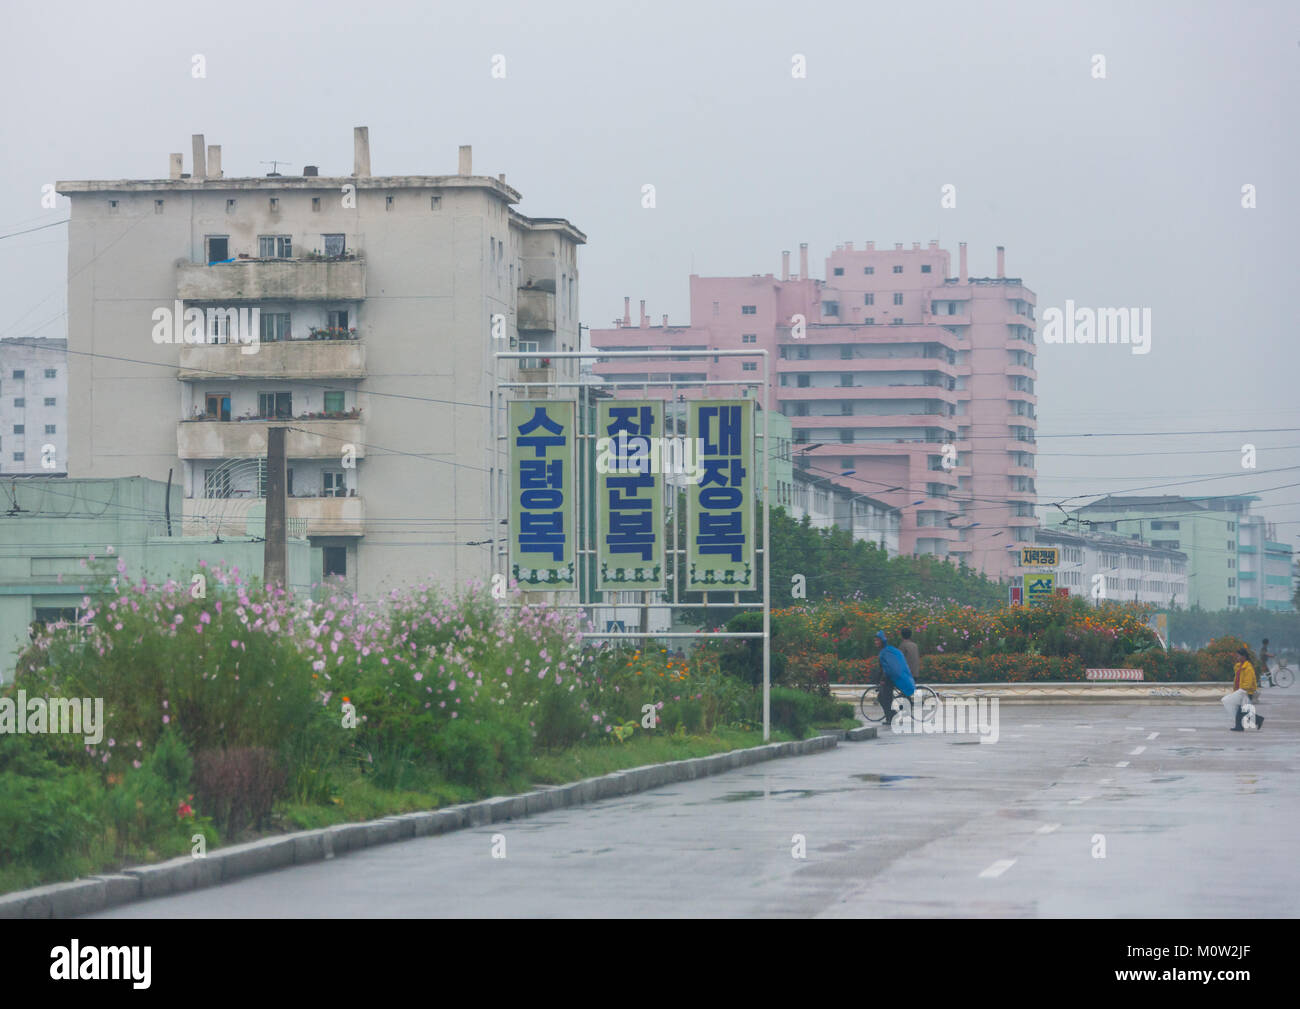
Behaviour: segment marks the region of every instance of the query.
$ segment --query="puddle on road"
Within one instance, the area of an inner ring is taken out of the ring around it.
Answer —
[[[1183,780],[1183,776],[1170,776],[1158,777],[1150,779],[1153,782],[1169,782]]]
[[[897,781],[918,779],[931,777],[932,776],[909,775],[867,774],[856,774],[851,776],[859,780],[884,784],[889,784]]]
[[[790,789],[746,790],[726,793],[707,801],[712,802],[738,802],[768,798],[790,798],[799,799],[822,795],[852,791],[861,791],[861,788],[827,788],[823,789]],[[919,775],[877,774],[866,773],[850,775],[855,779],[884,786],[888,786],[897,782],[932,777]]]

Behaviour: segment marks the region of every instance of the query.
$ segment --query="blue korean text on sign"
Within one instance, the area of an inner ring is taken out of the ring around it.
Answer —
[[[516,401],[509,403],[510,501],[510,556],[511,576],[526,588],[576,589],[576,556],[574,453],[575,442],[574,405],[571,401]]]
[[[688,487],[687,588],[698,590],[751,589],[755,586],[753,401],[747,400],[696,401],[691,404],[691,434],[700,441],[702,476],[699,483]]]
[[[664,587],[665,552],[663,510],[664,486],[658,447],[663,427],[663,406],[662,402],[606,401],[597,406],[596,481],[598,519],[596,589],[655,589]]]

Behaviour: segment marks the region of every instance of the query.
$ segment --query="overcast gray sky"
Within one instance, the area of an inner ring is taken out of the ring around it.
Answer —
[[[0,158],[0,235],[67,217],[67,201],[43,211],[40,186],[61,179],[159,178],[196,131],[222,147],[226,175],[264,174],[268,159],[319,165],[323,175],[351,173],[353,125],[370,126],[373,174],[454,174],[458,144],[473,144],[476,174],[506,173],[528,215],[567,217],[590,236],[581,258],[583,322],[599,328],[620,314],[624,294],[685,323],[689,276],[779,272],[781,251],[808,241],[815,275],[835,243],[939,241],[952,252],[968,241],[973,275],[993,275],[995,245],[1007,246],[1007,270],[1037,292],[1040,318],[1046,306],[1150,307],[1152,351],[1142,357],[1121,346],[1043,346],[1039,349],[1040,435],[1129,432],[1132,436],[1040,441],[1039,500],[1171,484],[1151,493],[1249,493],[1300,481],[1300,430],[1300,413],[1294,282],[1300,4],[1052,2],[678,2],[384,2],[58,3],[5,0],[0,22],[0,83],[7,98]],[[56,227],[0,240],[1,336],[65,336],[66,228]],[[1300,535],[1300,486],[1261,495],[1285,542]],[[1241,469],[1242,443],[1259,446],[1257,471]],[[957,186],[957,208],[940,209],[940,186]],[[656,185],[657,208],[641,208],[642,184]],[[807,79],[791,77],[793,54],[807,57]],[[1242,208],[1242,186],[1256,186],[1256,209]],[[193,55],[206,57],[206,79],[191,77]],[[1148,436],[1149,431],[1218,431],[1217,435]],[[505,56],[505,79],[490,76],[494,55]],[[1093,77],[1093,55],[1105,56],[1105,80]]]

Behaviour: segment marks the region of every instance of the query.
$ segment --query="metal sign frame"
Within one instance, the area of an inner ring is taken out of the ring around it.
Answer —
[[[544,591],[577,594],[577,602],[548,604],[557,608],[590,611],[601,607],[641,609],[646,620],[651,607],[698,610],[762,608],[764,626],[761,632],[702,631],[698,632],[583,631],[581,637],[609,639],[763,639],[763,739],[770,740],[771,601],[769,460],[773,450],[768,423],[771,401],[769,352],[765,349],[688,351],[675,349],[662,351],[498,351],[493,354],[493,378],[489,416],[489,500],[494,534],[489,574],[509,574],[508,535],[499,535],[502,519],[509,516],[508,456],[508,402],[542,392],[549,399],[571,398],[557,395],[561,389],[572,390],[576,407],[577,567],[576,588]],[[678,419],[686,414],[690,401],[679,397],[679,390],[717,387],[755,391],[737,398],[751,399],[762,406],[762,449],[761,472],[762,541],[754,550],[763,560],[762,603],[741,603],[737,589],[730,604],[681,602],[681,583],[687,546],[677,547],[681,520],[674,488],[666,551],[669,561],[670,599],[652,604],[644,591],[640,603],[609,602],[595,597],[636,589],[597,591],[587,572],[596,555],[596,524],[589,518],[588,505],[593,489],[588,478],[598,435],[594,429],[595,401],[586,390],[640,390],[643,399],[652,399],[651,390],[665,390],[664,427],[676,433]],[[553,363],[593,359],[677,362],[710,358],[755,358],[760,364],[758,377],[738,379],[672,380],[671,369],[659,380],[648,369],[644,380],[604,380],[592,382],[560,377],[556,367],[545,381],[527,381],[502,373],[503,362],[546,359]],[[514,607],[532,604],[506,602],[501,605]]]

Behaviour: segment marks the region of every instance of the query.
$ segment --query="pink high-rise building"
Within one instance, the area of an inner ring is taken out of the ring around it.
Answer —
[[[769,380],[772,403],[792,420],[797,457],[812,470],[902,511],[900,552],[959,558],[996,579],[1017,571],[1017,544],[1032,541],[1035,520],[1035,296],[1019,279],[1005,277],[1003,248],[998,246],[996,277],[969,277],[964,242],[960,246],[958,275],[950,277],[950,254],[933,241],[927,246],[857,249],[847,242],[826,258],[826,280],[809,276],[807,245],[800,248],[798,273],[791,273],[789,252],[783,254],[782,275],[690,279],[690,326],[651,325],[642,301],[638,326],[632,323],[629,298],[613,328],[589,331],[593,348],[611,350],[767,349],[773,363]],[[609,380],[622,376],[668,385],[696,380],[756,379],[757,364],[734,358],[697,357],[647,363],[615,359],[598,361],[594,373]],[[690,397],[705,394],[702,388],[679,384],[673,391]],[[726,388],[706,387],[710,395],[727,395]]]

